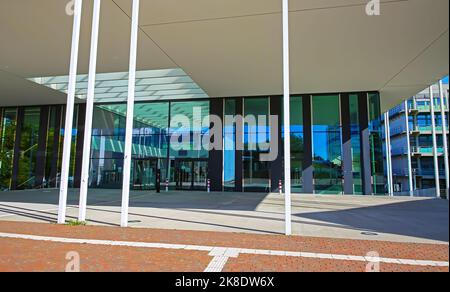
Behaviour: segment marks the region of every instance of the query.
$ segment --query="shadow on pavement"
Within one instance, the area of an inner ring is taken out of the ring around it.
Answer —
[[[415,237],[440,241],[449,242],[449,205],[448,201],[439,199],[428,199],[426,200],[397,202],[384,205],[363,207],[344,210],[336,210],[293,214],[297,217],[315,220],[347,226],[353,228],[364,230],[369,230],[373,232]]]

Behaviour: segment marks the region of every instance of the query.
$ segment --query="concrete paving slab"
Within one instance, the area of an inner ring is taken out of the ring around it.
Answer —
[[[368,196],[334,196],[292,195],[292,218],[294,235],[337,238],[377,240],[400,242],[435,243],[449,243],[449,204],[446,200],[401,197],[397,198]],[[284,196],[277,194],[247,193],[164,192],[159,194],[149,191],[131,191],[130,196],[130,209],[129,213],[130,227],[143,227],[167,229],[253,233],[264,234],[284,234]],[[0,193],[0,220],[55,223],[57,218],[58,190],[29,190]],[[119,226],[120,220],[121,190],[108,190],[90,189],[88,196],[88,208],[87,212],[88,224],[94,225]],[[68,197],[67,219],[77,219],[78,190],[70,189]]]

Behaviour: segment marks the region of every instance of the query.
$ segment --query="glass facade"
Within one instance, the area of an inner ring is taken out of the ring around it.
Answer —
[[[69,167],[69,187],[75,187],[74,183],[75,179],[76,163],[77,163],[75,154],[77,149],[78,135],[78,123],[79,111],[80,105],[75,105],[74,110],[74,116],[71,135],[72,137],[71,142],[72,140],[71,147],[71,155]],[[64,137],[67,134],[64,128],[65,116],[65,106],[62,113],[61,136],[59,148],[61,152],[59,156],[58,165],[58,170],[60,174],[62,165],[62,151],[63,147]]]
[[[11,187],[12,174],[14,149],[17,118],[17,108],[10,109],[4,109],[0,110],[0,165],[0,186],[1,190],[10,189]]]
[[[300,96],[292,96],[290,103],[291,110],[290,121],[291,125],[290,129],[291,133],[291,178],[292,192],[299,193],[303,193],[303,177],[304,145],[304,139],[303,116],[303,98]]]
[[[230,120],[225,119],[223,133],[224,140],[223,169],[223,185],[225,191],[233,191],[236,186],[236,123]],[[236,99],[226,99],[224,102],[224,116],[235,117],[236,113]]]
[[[99,187],[102,188],[122,188],[123,163],[125,132],[125,115],[121,114],[126,111],[126,105],[120,104],[118,105],[104,105],[94,107],[93,122],[91,149],[91,160],[90,167],[89,186],[93,188]]]
[[[237,137],[238,130],[236,120],[223,119],[222,131],[224,148],[220,155],[213,155],[204,147],[210,143],[210,99],[145,102],[136,102],[132,140],[132,160],[130,187],[136,190],[155,190],[158,173],[163,184],[168,181],[170,190],[206,190],[209,168],[218,169],[216,163],[222,163],[221,190],[227,191],[269,192],[278,178],[273,179],[273,174],[283,177],[283,164],[260,160],[260,155],[269,153],[271,139],[269,113],[282,116],[282,106],[277,107],[275,102],[283,102],[280,97],[248,97],[243,98],[224,98],[219,105],[214,104],[214,111],[223,104],[222,115],[235,118],[239,113],[244,117],[242,137]],[[291,96],[291,180],[293,193],[301,193],[310,189],[317,194],[344,194],[343,159],[350,159],[348,163],[352,166],[353,194],[364,194],[363,173],[369,169],[372,180],[370,186],[374,193],[383,194],[385,189],[379,94],[349,93],[349,109],[341,109],[342,94]],[[61,168],[63,141],[64,137],[65,107],[59,105],[38,107],[0,108],[0,177],[1,189],[25,189],[37,187],[58,187]],[[98,103],[94,107],[89,184],[89,188],[122,188],[125,138],[126,103]],[[82,130],[84,105],[77,105],[74,116],[72,136],[72,152],[70,168],[70,187],[77,187],[80,174],[80,160],[82,148],[79,144],[83,136]],[[365,118],[369,119],[370,145],[370,162],[363,163],[361,127]],[[351,157],[344,158],[343,143],[343,114],[350,116]],[[361,105],[362,97],[367,97],[368,114],[362,117]],[[243,149],[238,149],[238,139],[243,141]],[[38,149],[46,155],[37,155]],[[217,156],[224,162],[216,162]],[[421,141],[424,146],[430,141]]]
[[[58,160],[59,155],[60,151],[60,145],[62,145],[62,137],[58,128],[61,123],[61,116],[57,114],[61,107],[55,106],[50,106],[49,114],[45,152],[45,171],[43,179],[43,183],[44,187],[55,187],[57,182],[56,179],[56,175],[58,172],[58,165],[51,162]]]
[[[386,189],[386,180],[384,174],[385,165],[384,164],[382,132],[383,134],[382,125],[382,119],[379,94],[375,93],[369,93],[368,98],[369,110],[369,114],[370,144],[371,169],[372,181],[372,188],[374,194],[385,194],[387,190]]]
[[[207,185],[208,163],[209,153],[205,148],[203,143],[209,144],[209,132],[210,120],[209,122],[210,106],[209,101],[182,101],[170,103],[170,126],[169,133],[170,137],[169,158],[170,167],[168,172],[169,184],[180,190],[206,190]]]
[[[171,188],[189,189],[206,188],[206,183],[208,151],[204,150],[202,142],[208,140],[209,130],[209,125],[209,101],[177,102],[143,103],[136,104],[134,110],[135,116],[133,129],[131,188],[139,190],[148,190],[155,189],[157,172],[164,183],[168,179]],[[96,105],[94,112],[91,163],[91,177],[90,186],[104,188],[122,188],[123,160],[125,141],[126,104]],[[177,121],[177,116],[188,117],[185,124],[182,120]],[[178,146],[169,147],[170,143],[178,142]],[[176,141],[171,141],[170,137],[177,137]],[[169,128],[169,118],[172,122]]]
[[[361,154],[361,145],[360,130],[359,103],[357,94],[349,94],[350,112],[350,122],[351,140],[352,160],[353,182],[353,188],[354,194],[362,194],[362,177]]]
[[[244,191],[269,191],[270,187],[270,178],[269,174],[270,166],[269,162],[263,161],[260,160],[260,153],[268,153],[268,149],[263,149],[262,145],[269,142],[270,137],[269,116],[269,98],[266,97],[262,98],[244,98],[244,115],[245,119],[244,126],[244,134],[243,173],[243,181]]]
[[[40,107],[33,107],[31,108],[25,108],[23,116],[22,127],[20,133],[20,137],[16,137],[20,140],[20,145],[18,165],[17,184],[16,189],[24,189],[33,188],[35,184],[36,164],[36,157],[38,149],[38,137],[40,121]]]
[[[167,174],[168,167],[167,158],[168,145],[169,107],[169,103],[139,104],[135,106],[135,119],[133,133],[133,148],[132,155],[133,159],[132,166],[132,189],[155,189],[156,185],[156,179],[157,171],[160,171],[161,179],[165,181]]]
[[[209,116],[210,112],[209,105],[209,101],[195,101],[193,102],[172,102],[170,114],[172,124],[170,126],[170,135],[177,135],[178,137],[179,147],[170,147],[170,159],[208,159],[208,152],[202,146],[202,142],[207,140],[209,136]],[[183,123],[179,123],[182,121],[187,118],[187,120]],[[182,119],[177,119],[178,115]],[[189,141],[186,143],[183,141]]]
[[[342,132],[340,116],[340,100],[339,95],[325,95],[321,96],[312,96],[313,118],[313,156],[315,193],[320,194],[343,194],[342,144]]]

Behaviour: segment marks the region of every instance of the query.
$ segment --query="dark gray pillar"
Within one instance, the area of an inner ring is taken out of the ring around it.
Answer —
[[[220,139],[219,143],[221,144],[220,150],[214,149],[209,152],[208,173],[208,177],[211,182],[211,191],[215,192],[219,192],[223,191],[223,140],[218,137],[214,136],[212,142],[216,142],[215,139]],[[210,114],[220,117],[223,123],[223,98],[215,98],[210,100]],[[222,134],[223,132],[223,125],[222,127]]]
[[[243,190],[243,151],[241,150],[236,149],[235,162],[235,188],[236,192],[242,192]],[[236,101],[236,115],[244,116],[243,115],[243,98],[237,98]],[[236,137],[236,141],[238,139],[243,139],[243,137]]]
[[[363,194],[366,195],[372,195],[372,178],[371,174],[370,151],[370,136],[369,123],[368,102],[368,98],[367,93],[359,93],[359,108],[360,130],[361,152],[361,164],[362,174]]]
[[[16,190],[18,186],[19,163],[20,159],[21,140],[24,118],[25,108],[23,107],[19,107],[17,113],[16,131],[15,136],[14,152],[13,159],[12,167],[11,188],[12,190]]]
[[[74,183],[73,188],[79,188],[81,183],[82,160],[83,154],[84,139],[85,127],[84,127],[86,115],[86,104],[78,104],[77,130],[76,151],[71,155],[75,155],[75,166],[74,179]]]
[[[351,132],[351,126],[350,105],[349,94],[341,94],[341,115],[342,125],[343,161],[343,166],[344,188],[344,193],[349,195],[353,194],[353,170],[352,155]]]
[[[313,175],[314,171],[313,164],[313,158],[312,122],[312,98],[309,94],[302,97],[303,103],[303,118],[304,140],[304,156],[302,178],[303,176],[303,192],[311,195],[314,191]]]
[[[43,182],[45,175],[46,155],[47,141],[47,137],[49,122],[49,118],[50,106],[42,106],[40,112],[40,122],[38,138],[38,147],[36,155],[35,181],[35,187],[37,188],[42,187]]]
[[[278,127],[276,128],[271,127],[271,137],[276,134],[278,137],[278,154],[276,159],[270,163],[271,190],[271,192],[278,192],[279,185],[279,181],[283,180],[284,176],[283,161],[282,124],[282,99],[281,95],[276,97],[270,97],[270,115],[276,115],[278,118]]]

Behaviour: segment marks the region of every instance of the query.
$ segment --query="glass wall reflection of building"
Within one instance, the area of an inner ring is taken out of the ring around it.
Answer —
[[[160,172],[163,184],[167,179],[170,189],[187,190],[206,190],[208,178],[212,180],[213,191],[262,192],[278,191],[278,180],[283,178],[283,146],[279,146],[277,160],[267,162],[261,161],[260,155],[276,149],[267,149],[272,137],[269,115],[282,116],[282,97],[278,96],[262,97],[228,98],[211,98],[136,102],[134,113],[131,188],[137,190],[155,190],[156,174]],[[293,193],[338,194],[384,194],[384,176],[379,95],[375,93],[343,93],[319,95],[296,95],[291,98],[291,169]],[[58,187],[61,166],[62,144],[65,133],[63,127],[65,108],[62,104],[51,106],[0,108],[0,182],[2,190]],[[126,103],[97,102],[94,109],[89,184],[89,188],[122,188],[125,137]],[[75,111],[70,175],[70,185],[77,188],[80,182],[82,149],[84,130],[85,104],[78,104]],[[218,152],[208,151],[201,146],[202,141],[211,141],[209,114],[215,114],[223,119],[223,150]],[[225,115],[245,117],[242,131],[238,131],[236,122],[224,119]],[[281,118],[276,132],[282,142],[284,135]],[[176,116],[186,117],[189,127],[177,121]],[[254,125],[251,121],[252,116],[257,121],[263,117],[265,123]],[[178,137],[177,149],[170,144],[173,136]],[[239,140],[243,141],[243,149],[236,149]],[[237,137],[237,132],[242,132],[244,137]]]

